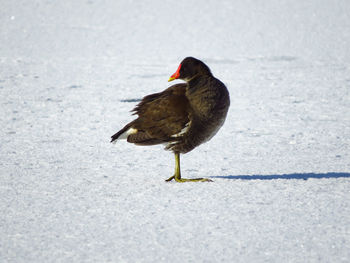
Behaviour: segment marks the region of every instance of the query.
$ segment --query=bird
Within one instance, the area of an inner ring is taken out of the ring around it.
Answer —
[[[213,180],[206,178],[202,178],[186,179],[181,177],[180,162],[180,154],[188,153],[198,146],[210,140],[218,131],[224,123],[227,115],[230,104],[230,96],[227,88],[219,79],[215,78],[206,64],[200,60],[193,57],[186,57],[179,65],[175,73],[171,75],[168,82],[178,79],[185,82],[173,85],[161,92],[152,94],[144,97],[134,108],[131,112],[139,117],[126,125],[111,137],[111,142],[115,144],[118,140],[125,139],[130,143],[147,146],[150,145],[165,144],[165,149],[173,152],[175,156],[175,168],[174,175],[166,180],[168,182],[174,179],[177,182],[208,182]]]

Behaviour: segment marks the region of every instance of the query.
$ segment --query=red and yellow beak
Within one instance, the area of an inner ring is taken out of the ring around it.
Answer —
[[[181,63],[178,68],[174,74],[170,76],[170,77],[168,81],[169,82],[179,78],[180,76]]]

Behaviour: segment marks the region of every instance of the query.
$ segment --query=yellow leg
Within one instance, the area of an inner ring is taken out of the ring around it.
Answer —
[[[205,178],[186,179],[181,178],[180,163],[180,155],[179,153],[175,153],[175,171],[174,176],[171,177],[164,181],[166,181],[168,182],[174,179],[175,179],[176,182],[212,182],[212,180]]]

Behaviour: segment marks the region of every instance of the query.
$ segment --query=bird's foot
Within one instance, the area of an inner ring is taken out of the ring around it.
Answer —
[[[188,182],[214,182],[210,179],[206,178],[199,178],[191,179],[179,178],[174,175],[174,176],[171,177],[164,181],[168,182],[174,179],[175,179],[176,182],[181,182],[179,183]]]
[[[168,182],[171,181],[175,178],[175,174],[174,176],[172,176],[164,181]]]

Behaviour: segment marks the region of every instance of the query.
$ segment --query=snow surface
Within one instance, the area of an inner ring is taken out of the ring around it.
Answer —
[[[191,0],[117,1],[78,0],[74,1],[24,1],[2,0],[0,10],[0,230],[0,262],[350,262],[350,2],[346,0],[195,1]],[[205,177],[213,179],[214,183],[164,183],[165,179],[173,174],[174,157],[161,146],[139,147],[123,142],[112,145],[109,137],[133,119],[129,112],[144,95],[163,90],[168,86],[167,80],[183,58],[190,55],[199,58],[208,64],[215,76],[227,84],[231,97],[231,106],[225,125],[211,141],[182,156],[182,174],[186,178]]]

